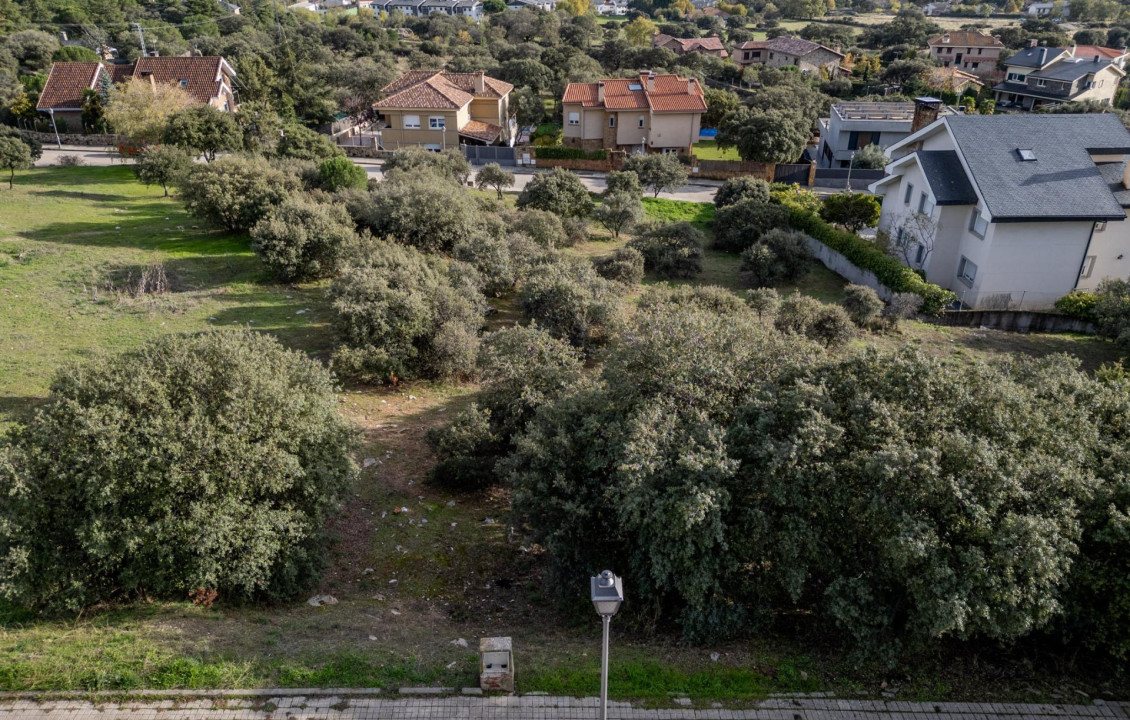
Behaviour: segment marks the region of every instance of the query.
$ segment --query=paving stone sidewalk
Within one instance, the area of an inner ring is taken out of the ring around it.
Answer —
[[[598,716],[598,699],[543,696],[484,697],[458,696],[396,697],[372,695],[372,691],[345,690],[335,691],[300,690],[296,691],[258,691],[235,693],[179,693],[177,698],[168,693],[135,702],[65,698],[0,697],[0,720],[467,720],[595,720]],[[768,699],[739,708],[675,698],[667,709],[636,707],[624,702],[610,702],[609,719],[619,720],[1106,720],[1128,720],[1126,708],[1116,703],[1073,704],[923,703],[804,697]]]

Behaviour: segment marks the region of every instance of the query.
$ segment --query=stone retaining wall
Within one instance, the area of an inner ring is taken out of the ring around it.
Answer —
[[[815,257],[830,270],[852,283],[866,286],[872,288],[885,301],[889,301],[893,295],[892,291],[878,280],[876,275],[871,271],[860,268],[850,261],[841,253],[831,248],[814,238],[806,236],[808,244]]]
[[[1031,332],[1097,334],[1095,325],[1089,321],[1056,313],[1019,310],[957,310],[945,312],[936,322],[947,326],[980,327],[1018,332]]]

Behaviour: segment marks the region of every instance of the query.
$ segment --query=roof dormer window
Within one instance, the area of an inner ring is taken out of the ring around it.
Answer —
[[[187,79],[180,79],[179,82],[180,87],[185,88],[187,88],[189,83]]]
[[[1017,152],[1021,161],[1036,161],[1037,157],[1032,149],[1021,148],[1017,148]]]

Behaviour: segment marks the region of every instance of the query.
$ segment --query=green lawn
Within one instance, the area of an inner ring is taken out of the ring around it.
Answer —
[[[718,147],[715,140],[699,140],[694,147],[694,153],[697,158],[701,160],[719,160],[740,161],[741,159],[736,148],[731,147],[724,150]]]
[[[186,214],[179,202],[161,197],[162,189],[138,184],[128,168],[44,168],[18,174],[14,190],[0,189],[0,356],[0,423],[44,396],[56,367],[94,352],[123,350],[159,335],[221,327],[243,326],[273,332],[288,344],[320,354],[328,350],[327,315],[320,289],[283,287],[272,283],[244,238],[208,230]],[[160,295],[131,296],[129,288],[146,266],[162,265],[171,291]]]

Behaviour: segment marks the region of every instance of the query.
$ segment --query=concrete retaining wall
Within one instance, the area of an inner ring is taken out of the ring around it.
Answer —
[[[878,281],[877,277],[873,272],[857,267],[841,253],[830,248],[821,242],[811,237],[806,237],[809,246],[815,257],[830,270],[852,283],[866,286],[872,288],[885,301],[889,301],[893,295],[891,290]]]
[[[1008,331],[1022,332],[1069,333],[1096,334],[1096,329],[1093,322],[1055,313],[1018,310],[958,310],[945,312],[936,322],[942,325],[968,327],[983,327]]]

